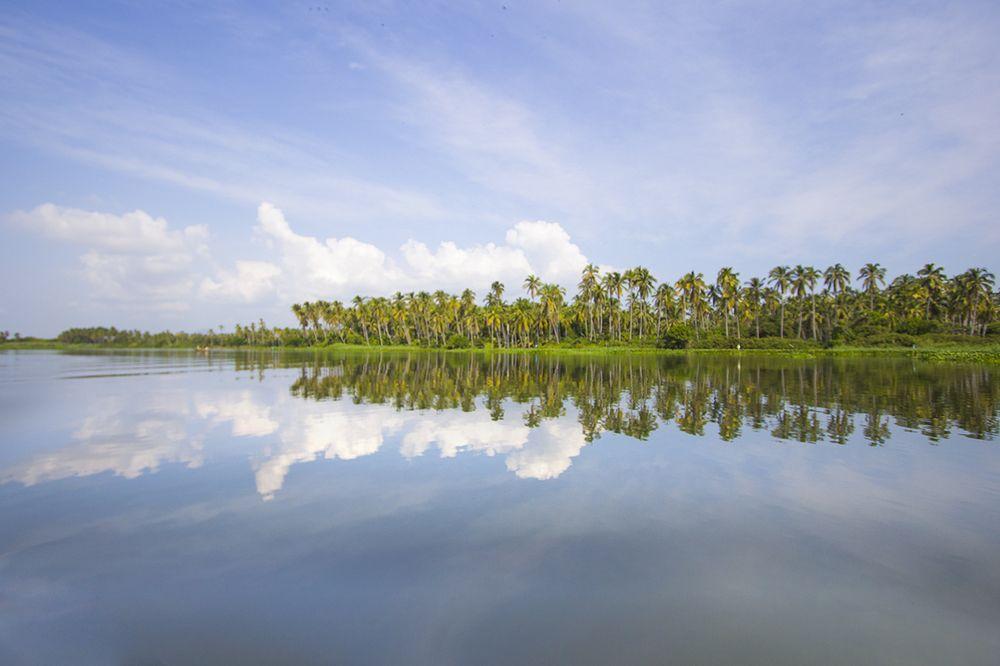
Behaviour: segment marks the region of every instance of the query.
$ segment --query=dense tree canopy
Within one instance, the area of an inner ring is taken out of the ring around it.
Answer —
[[[776,266],[765,278],[753,277],[744,282],[731,267],[723,267],[712,282],[700,273],[688,272],[673,283],[659,281],[644,267],[602,273],[592,264],[584,269],[572,299],[559,285],[543,283],[536,275],[528,276],[522,285],[528,297],[504,300],[505,286],[495,281],[480,305],[471,289],[454,296],[443,291],[396,294],[389,298],[356,296],[349,304],[321,300],[296,304],[291,308],[307,341],[316,344],[334,341],[370,344],[421,344],[427,346],[454,347],[489,344],[496,347],[528,347],[568,340],[619,345],[660,343],[670,346],[711,343],[725,346],[735,340],[747,341],[769,337],[827,344],[862,340],[878,336],[899,336],[938,333],[986,336],[997,317],[998,302],[993,275],[984,268],[972,268],[949,279],[935,264],[927,264],[914,275],[901,275],[887,284],[885,268],[873,262],[860,268],[854,282],[845,266],[837,264],[821,272],[812,266]]]
[[[202,333],[166,332],[154,333],[110,327],[72,328],[58,335],[59,342],[141,347],[300,346],[343,343],[458,348],[474,347],[521,348],[555,344],[575,346],[588,345],[723,348],[728,347],[789,349],[822,345],[910,346],[922,335],[945,341],[979,340],[1000,335],[1000,295],[995,290],[995,276],[985,268],[972,268],[949,278],[941,267],[927,263],[915,275],[903,274],[888,282],[884,267],[869,262],[854,275],[839,263],[820,271],[812,266],[777,266],[764,277],[741,278],[731,267],[723,267],[712,281],[700,273],[688,272],[673,282],[660,281],[645,268],[602,272],[594,265],[585,266],[572,298],[562,286],[545,282],[529,274],[521,285],[527,297],[505,298],[506,285],[495,281],[481,300],[469,288],[456,295],[442,291],[397,293],[389,297],[355,296],[350,302],[317,300],[291,306],[299,327],[269,327],[262,319],[227,332],[222,327]]]

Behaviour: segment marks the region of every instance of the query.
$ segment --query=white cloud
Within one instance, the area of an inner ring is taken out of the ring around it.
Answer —
[[[219,271],[215,278],[203,278],[200,287],[201,295],[212,300],[249,302],[255,302],[275,292],[277,280],[282,273],[281,268],[269,262],[240,260],[235,262],[235,271]]]
[[[536,271],[543,279],[562,282],[575,280],[588,262],[578,246],[571,242],[569,234],[557,223],[541,221],[530,222],[524,221],[518,223],[506,233],[506,240],[509,245],[522,249]]]
[[[194,225],[172,230],[164,218],[156,218],[141,210],[120,214],[82,210],[45,203],[29,211],[17,211],[8,216],[13,225],[53,240],[83,247],[85,251],[80,257],[79,273],[89,284],[91,297],[97,300],[124,303],[143,308],[163,310],[185,310],[195,292],[197,273],[196,260],[207,255],[208,228],[203,225]]]
[[[285,272],[285,290],[289,292],[310,295],[328,294],[332,291],[343,292],[343,288],[350,286],[356,289],[376,289],[387,284],[398,281],[401,276],[392,266],[383,252],[373,245],[348,237],[339,239],[329,238],[322,242],[315,238],[297,234],[290,228],[281,210],[264,201],[258,208],[258,231],[272,242],[278,253]]]
[[[463,247],[446,240],[434,248],[414,239],[407,240],[393,256],[376,245],[350,237],[320,239],[295,232],[280,209],[267,201],[258,205],[256,234],[273,255],[265,260],[239,259],[227,268],[211,269],[212,256],[207,243],[210,231],[202,224],[173,229],[167,221],[139,210],[123,214],[83,210],[46,203],[28,211],[16,211],[8,217],[16,226],[50,239],[82,247],[78,271],[90,286],[88,296],[94,300],[146,309],[184,311],[196,303],[259,303],[270,299],[280,303],[283,312],[292,301],[317,298],[348,298],[354,295],[384,295],[397,291],[446,289],[455,292],[470,287],[482,293],[495,279],[504,282],[513,292],[529,273],[570,287],[588,260],[559,223],[540,221],[520,221],[508,230],[502,243],[487,242]]]
[[[462,247],[451,241],[442,242],[434,251],[424,243],[410,239],[399,248],[399,262],[376,246],[350,237],[319,239],[298,234],[292,229],[279,209],[265,201],[258,209],[258,232],[274,246],[280,256],[282,280],[279,290],[289,298],[347,296],[357,293],[387,294],[397,290],[434,289],[458,290],[467,287],[483,291],[494,280],[505,281],[509,287],[517,287],[528,274],[535,273],[544,280],[573,284],[588,260],[559,223],[540,221],[521,221],[507,231],[504,244],[488,243]],[[268,276],[273,279],[278,275],[273,271]]]
[[[170,230],[167,221],[162,218],[155,218],[140,209],[120,215],[63,207],[46,202],[30,211],[17,211],[11,215],[11,220],[16,224],[51,239],[83,245],[117,253],[163,255],[174,252],[186,252],[207,239],[208,233],[207,227],[200,225],[189,226],[179,230]]]

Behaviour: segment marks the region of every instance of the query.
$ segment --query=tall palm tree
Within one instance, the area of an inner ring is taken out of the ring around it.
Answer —
[[[600,290],[599,282],[600,278],[599,268],[590,262],[583,269],[580,282],[578,288],[581,299],[585,304],[587,312],[587,336],[592,341],[594,332],[594,311],[598,298]]]
[[[639,337],[643,338],[643,323],[647,306],[647,299],[652,292],[657,281],[648,269],[640,266],[635,268],[631,271],[631,287],[634,291],[637,297],[637,301],[640,307],[639,318]]]
[[[759,318],[763,300],[765,287],[763,280],[758,277],[754,277],[746,282],[744,293],[747,302],[753,315],[755,327],[755,336],[760,339],[760,327]]]
[[[850,283],[850,273],[842,264],[838,263],[827,268],[823,273],[824,281],[824,285],[829,292],[835,296],[846,290]]]
[[[738,273],[735,273],[731,267],[723,267],[717,274],[716,286],[718,291],[719,300],[722,305],[725,325],[725,335],[729,338],[729,323],[730,315],[736,315],[736,309],[738,300],[740,293],[740,286]],[[737,315],[736,319],[737,331],[737,337],[740,338],[739,329],[739,319]]]
[[[560,310],[563,304],[565,291],[562,287],[556,284],[544,284],[540,291],[540,300],[543,311],[550,326],[556,342],[558,343],[560,339],[559,332],[559,320]]]
[[[786,266],[779,266],[772,269],[769,273],[769,281],[772,286],[777,291],[780,301],[780,337],[784,338],[785,304],[785,295],[788,290],[791,283],[791,270]]]
[[[368,324],[368,316],[366,310],[367,301],[359,295],[356,295],[352,300],[352,304],[354,308],[355,315],[362,329],[366,345],[369,345]]]
[[[534,274],[527,276],[522,286],[529,295],[530,299],[534,300],[539,293],[542,286],[542,281]]]
[[[877,263],[866,263],[859,271],[858,278],[862,283],[863,290],[869,297],[869,309],[874,311],[874,299],[879,290],[880,286],[884,286],[886,270]]]
[[[657,337],[661,332],[661,322],[666,318],[668,323],[674,307],[674,288],[669,284],[664,281],[656,290],[654,297],[654,306],[657,315],[656,330]]]
[[[609,331],[613,329],[615,325],[610,319],[612,315],[619,312],[619,306],[625,286],[624,278],[620,272],[607,272],[602,280],[602,285],[610,302],[609,323]],[[618,339],[621,340],[621,319],[620,314],[616,317],[617,325]]]
[[[966,305],[968,315],[969,335],[975,334],[980,305],[983,301],[988,303],[993,291],[995,276],[985,268],[971,268],[956,278],[960,292]]]
[[[939,299],[943,289],[945,278],[944,269],[932,263],[927,263],[917,272],[924,290],[925,300],[925,306],[924,319],[931,320],[931,310],[936,304]]]

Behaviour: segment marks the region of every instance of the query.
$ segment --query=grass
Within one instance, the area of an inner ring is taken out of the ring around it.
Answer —
[[[591,345],[581,346],[545,345],[535,348],[500,348],[448,349],[400,345],[370,346],[355,344],[337,344],[326,346],[288,347],[239,347],[245,349],[315,352],[342,351],[361,351],[372,352],[425,351],[449,353],[533,353],[577,355],[612,355],[619,354],[666,355],[679,356],[691,354],[726,355],[762,355],[794,358],[904,356],[927,361],[977,363],[1000,363],[1000,344],[986,341],[982,344],[959,343],[943,343],[914,347],[891,347],[840,346],[829,348],[775,349],[686,349],[676,350],[644,347]],[[144,349],[135,347],[61,343],[53,340],[32,339],[0,343],[0,350],[57,350],[62,351],[133,350]],[[192,351],[194,347],[162,347],[158,350]]]

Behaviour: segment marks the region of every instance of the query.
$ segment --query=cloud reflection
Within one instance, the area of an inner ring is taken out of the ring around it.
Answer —
[[[269,405],[249,391],[223,393],[167,394],[158,397],[156,410],[135,412],[132,404],[121,400],[108,401],[81,422],[71,436],[76,444],[35,456],[5,470],[0,480],[31,485],[41,482],[110,472],[126,478],[135,478],[169,463],[180,463],[191,469],[201,466],[205,458],[204,441],[213,429],[227,427],[232,438],[263,439],[259,452],[251,456],[256,490],[264,500],[272,499],[282,488],[291,466],[320,459],[352,460],[379,452],[388,438],[398,438],[400,454],[407,459],[422,456],[436,449],[441,458],[452,458],[463,453],[506,456],[506,467],[519,478],[552,479],[565,472],[586,444],[578,423],[549,421],[530,429],[514,412],[505,420],[492,420],[488,411],[397,411],[386,405],[358,405],[342,402],[308,402],[280,395]]]
[[[9,468],[0,475],[1,482],[17,481],[25,485],[33,485],[40,482],[93,475],[108,472],[127,478],[135,478],[147,472],[154,472],[164,463],[180,463],[189,468],[196,468],[202,465],[204,458],[202,438],[189,432],[186,404],[179,409],[158,409],[131,414],[120,401],[109,401],[100,405],[96,411],[85,419],[71,435],[76,443],[61,449],[39,455]]]

